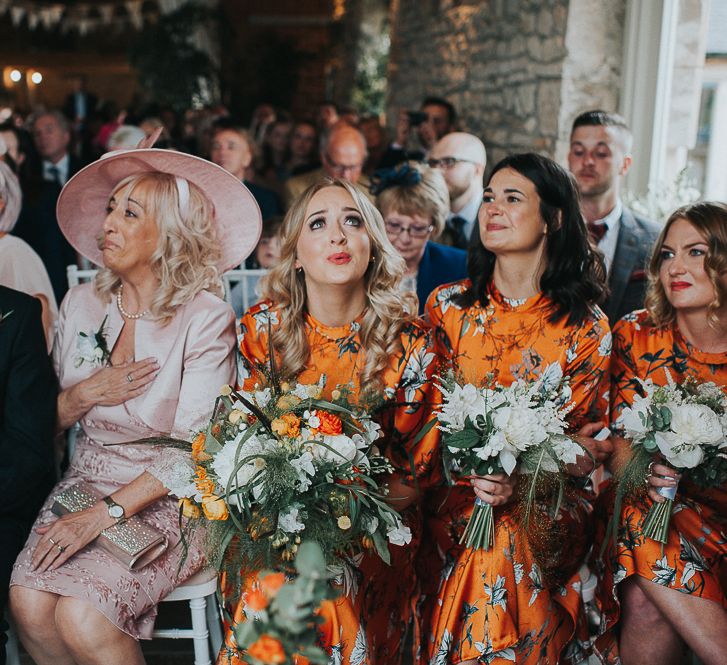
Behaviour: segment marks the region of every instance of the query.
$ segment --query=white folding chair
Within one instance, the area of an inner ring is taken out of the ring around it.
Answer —
[[[95,269],[81,269],[76,265],[67,265],[67,279],[69,288],[76,286],[81,283],[84,283],[90,281],[95,277],[97,270]]]
[[[192,628],[154,629],[153,638],[176,639],[192,639],[195,658],[194,665],[211,665],[210,644],[212,648],[212,654],[215,659],[222,645],[221,619],[216,597],[217,579],[215,571],[207,569],[198,573],[172,591],[161,602],[189,601]]]
[[[216,597],[217,577],[214,571],[207,569],[198,573],[172,591],[162,602],[170,602],[189,601],[192,628],[154,629],[153,638],[168,639],[193,639],[194,665],[210,665],[220,651],[223,639],[221,625],[221,619]],[[17,636],[12,621],[8,624],[6,651],[7,665],[20,665],[20,660]]]
[[[242,306],[241,311],[245,311],[255,302],[250,300],[250,293],[254,291],[250,287],[250,281],[256,281],[268,272],[266,269],[248,269],[238,268],[226,272],[223,276],[223,280],[225,292],[225,300],[229,303],[234,306],[232,298],[232,290],[239,285],[238,291],[242,298]]]
[[[247,310],[251,304],[249,296],[250,290],[249,285],[250,281],[258,279],[268,272],[264,269],[251,269],[237,268],[228,271],[223,274],[222,278],[224,289],[224,296],[226,301],[231,304],[231,293],[233,288],[241,283],[241,291],[243,307],[243,311]],[[95,277],[97,269],[82,269],[75,265],[67,265],[67,277],[69,288],[85,282],[90,281]]]

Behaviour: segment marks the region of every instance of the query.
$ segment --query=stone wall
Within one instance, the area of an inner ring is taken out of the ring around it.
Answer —
[[[392,122],[399,107],[416,108],[425,95],[441,95],[454,103],[460,114],[462,128],[481,137],[487,146],[490,164],[509,153],[532,150],[554,157],[576,111],[599,104],[613,110],[617,108],[625,0],[395,0],[392,4],[392,43],[389,84],[389,118]]]

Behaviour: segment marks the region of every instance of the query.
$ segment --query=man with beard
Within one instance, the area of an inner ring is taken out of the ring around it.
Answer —
[[[581,206],[592,240],[604,254],[609,276],[610,296],[604,308],[612,325],[625,314],[643,307],[646,284],[646,263],[660,227],[652,221],[638,216],[625,206],[620,199],[621,178],[626,174],[632,162],[632,134],[621,116],[600,110],[583,112],[573,121],[568,158],[569,168],[576,178],[581,198]]]
[[[474,135],[462,132],[453,132],[442,137],[432,148],[427,162],[430,167],[440,169],[447,184],[450,200],[450,212],[447,218],[444,231],[436,241],[462,249],[466,249],[473,231],[477,224],[477,217],[483,194],[483,179],[486,162],[486,153],[484,143]]]

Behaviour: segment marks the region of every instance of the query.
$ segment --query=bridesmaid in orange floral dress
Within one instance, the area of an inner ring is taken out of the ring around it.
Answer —
[[[240,346],[243,362],[242,386],[248,391],[263,382],[273,348],[281,379],[309,384],[324,382],[323,393],[327,397],[339,386],[350,387],[353,398],[376,407],[376,419],[383,429],[382,448],[398,470],[389,482],[392,505],[405,512],[405,520],[414,534],[412,543],[390,546],[391,566],[385,564],[374,554],[364,554],[354,571],[350,593],[323,605],[322,643],[331,651],[332,662],[349,664],[398,663],[406,648],[407,630],[416,631],[408,639],[417,645],[419,636],[413,609],[419,594],[413,572],[413,558],[421,529],[415,486],[427,486],[435,460],[437,434],[432,431],[414,446],[413,439],[430,417],[435,365],[429,330],[414,317],[417,310],[414,296],[402,296],[397,288],[404,271],[403,261],[387,238],[381,216],[360,192],[344,181],[327,180],[310,188],[293,206],[284,220],[280,265],[272,270],[264,287],[268,299],[249,309],[241,319]],[[226,648],[221,655],[221,662],[236,661],[232,632],[228,632]],[[234,619],[244,619],[244,592]]]
[[[703,489],[683,479],[679,484],[671,520],[668,544],[662,545],[643,536],[643,523],[652,501],[664,501],[654,488],[674,485],[678,476],[672,468],[656,463],[648,479],[650,500],[629,500],[624,502],[616,547],[610,549],[600,593],[604,633],[597,642],[606,659],[617,663],[614,626],[620,629],[619,643],[621,662],[675,664],[681,663],[685,644],[706,664],[724,663],[727,650],[727,486]],[[646,309],[626,316],[615,326],[611,396],[613,421],[640,390],[639,380],[651,380],[658,385],[666,385],[666,368],[677,383],[689,377],[702,382],[714,382],[727,391],[727,206],[722,203],[695,203],[672,213],[657,242],[650,264]],[[629,442],[618,438],[614,463],[628,458]]]
[[[426,310],[435,329],[438,354],[467,381],[480,385],[489,373],[501,385],[509,386],[515,379],[536,380],[545,371],[570,377],[574,407],[567,417],[572,431],[580,427],[578,440],[593,454],[580,456],[568,470],[576,478],[556,519],[538,514],[562,548],[526,538],[509,503],[517,476],[496,475],[459,480],[456,486],[436,488],[427,501],[427,525],[440,554],[441,574],[438,593],[426,601],[430,623],[428,651],[431,665],[455,663],[559,663],[577,654],[578,642],[566,651],[580,621],[579,568],[588,552],[589,494],[583,488],[586,478],[610,451],[610,444],[590,437],[602,427],[605,414],[597,409],[598,397],[606,389],[611,340],[607,319],[596,304],[604,296],[604,262],[590,245],[572,177],[553,161],[532,153],[506,158],[496,166],[484,194],[478,222],[481,242],[470,248],[470,279],[440,288],[430,296]],[[496,507],[494,545],[488,550],[468,548],[458,543],[473,509],[475,495]]]

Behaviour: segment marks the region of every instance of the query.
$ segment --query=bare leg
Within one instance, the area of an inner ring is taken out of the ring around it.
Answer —
[[[12,586],[9,591],[9,605],[12,616],[21,641],[33,660],[38,665],[76,665],[73,657],[59,636],[54,619],[59,595],[19,586]]]
[[[648,598],[638,583],[642,579],[635,575],[619,584],[621,607],[619,649],[623,665],[640,665],[651,662],[663,665],[680,665],[684,648],[683,640],[670,624],[667,619]],[[658,586],[646,580],[642,580],[653,586]]]
[[[716,603],[655,584],[643,578],[637,577],[637,583],[648,598],[668,620],[672,627],[683,639],[705,665],[724,665],[727,649],[727,612]]]
[[[63,597],[56,603],[55,622],[61,637],[79,665],[144,665],[145,662],[138,641],[115,626],[101,613],[84,601],[73,598]]]

